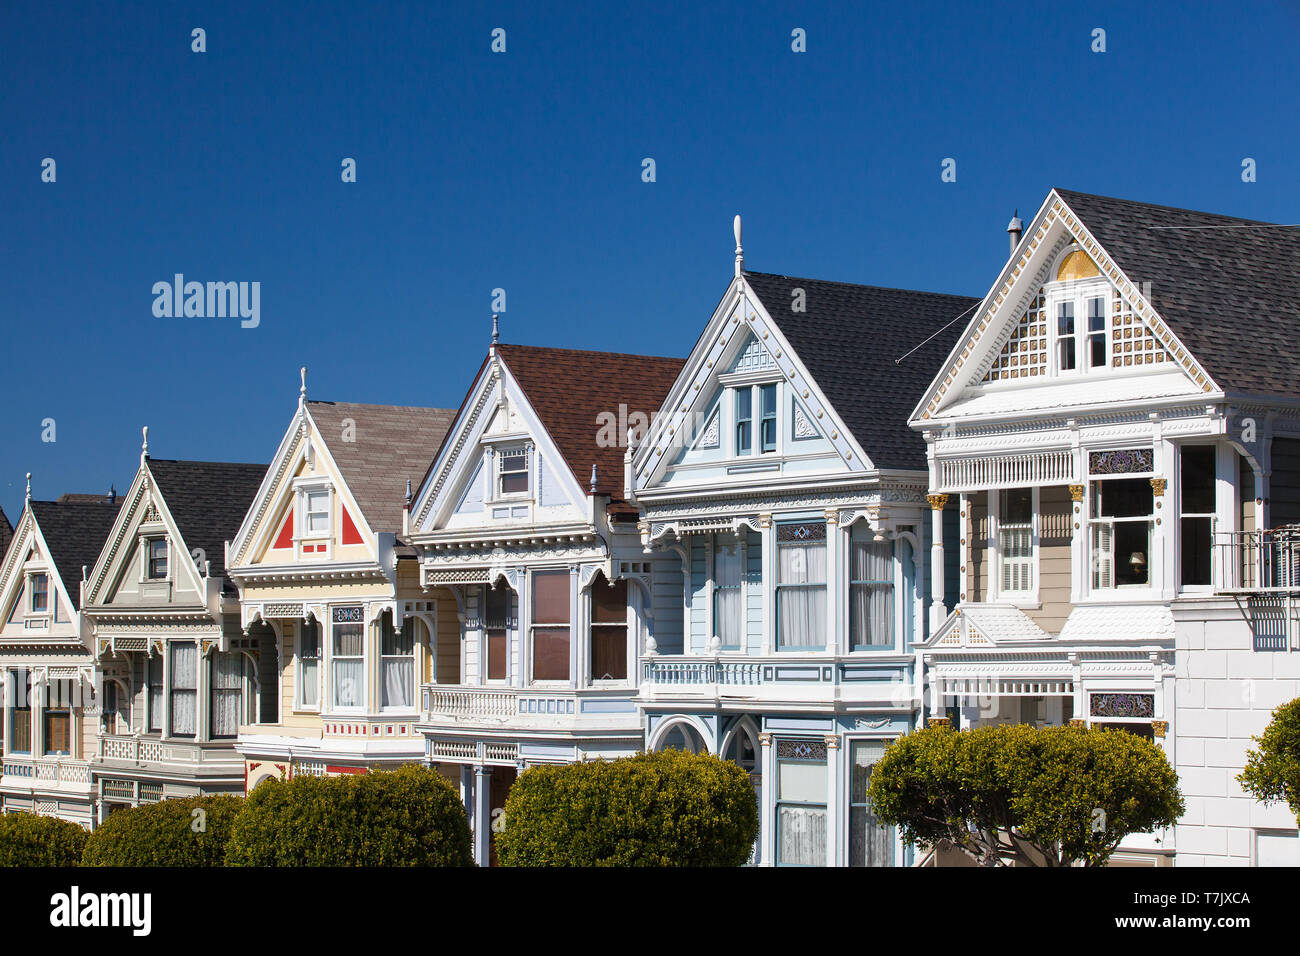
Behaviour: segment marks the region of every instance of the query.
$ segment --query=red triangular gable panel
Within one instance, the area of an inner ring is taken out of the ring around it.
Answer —
[[[341,544],[345,545],[362,543],[362,538],[345,506],[342,506],[342,531]]]
[[[290,508],[280,532],[272,546],[273,549],[286,549],[292,547],[293,509]]]

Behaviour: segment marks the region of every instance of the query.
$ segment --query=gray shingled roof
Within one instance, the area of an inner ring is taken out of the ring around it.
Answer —
[[[190,553],[200,547],[211,564],[212,575],[224,576],[224,543],[235,536],[266,472],[266,464],[213,462],[157,459],[149,458],[148,467]],[[225,578],[223,588],[233,591],[233,584]]]
[[[926,470],[925,442],[907,426],[910,415],[967,324],[965,318],[953,321],[979,304],[976,298],[747,272],[745,276],[811,376],[877,468]],[[804,289],[806,312],[791,311],[793,289]]]
[[[1295,397],[1300,381],[1293,356],[1300,329],[1300,228],[1057,189],[1057,193],[1076,214],[1133,283],[1151,282],[1151,304],[1223,389],[1248,394]]]
[[[414,490],[440,446],[455,416],[455,410],[430,408],[316,401],[307,402],[309,412],[372,531],[401,533],[407,479],[411,481]],[[353,441],[344,441],[344,422],[351,419]]]
[[[12,539],[13,528],[2,508],[0,508],[0,560],[4,556]]]
[[[88,570],[94,566],[121,506],[120,496],[110,504],[104,496],[65,496],[58,501],[30,501],[28,505],[50,552],[50,557],[74,606],[80,608],[80,586],[83,566]]]

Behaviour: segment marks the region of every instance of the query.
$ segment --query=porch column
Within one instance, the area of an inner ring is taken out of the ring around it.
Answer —
[[[772,746],[772,738],[770,733],[759,733],[760,751],[759,756],[763,783],[760,804],[759,866],[775,866],[775,823],[773,811],[773,800],[777,790],[776,769]]]
[[[847,607],[847,602],[842,602],[840,594],[840,557],[841,537],[837,523],[838,513],[836,509],[825,509],[824,516],[827,527],[827,570],[826,574],[827,586],[827,605],[825,651],[833,655],[844,653],[848,648],[844,637],[847,631],[840,623],[843,616],[840,612],[841,604]]]
[[[934,494],[926,496],[932,510],[931,588],[930,627],[931,636],[935,633],[945,618],[944,599],[943,511],[949,497],[945,494]]]
[[[475,862],[483,867],[489,866],[491,830],[490,785],[491,769],[481,764],[477,764],[473,766],[474,778],[474,824],[473,833]]]
[[[827,810],[826,829],[827,857],[825,866],[844,866],[844,849],[841,845],[841,824],[842,814],[840,794],[840,738],[836,735],[826,735],[824,739],[827,747]]]
[[[460,796],[472,832],[475,826],[474,805],[474,779],[472,766],[461,764],[460,769]]]

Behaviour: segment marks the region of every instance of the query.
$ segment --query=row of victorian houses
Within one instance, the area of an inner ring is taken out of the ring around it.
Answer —
[[[458,410],[308,400],[305,381],[270,465],[162,460],[143,450],[127,493],[28,499],[13,529],[0,518],[0,672],[4,675],[2,809],[54,814],[92,827],[115,809],[182,795],[249,791],[263,779],[428,763],[460,789],[473,827],[477,860],[493,860],[492,831],[514,779],[526,767],[676,748],[720,754],[748,771],[762,808],[758,864],[885,866],[960,862],[904,846],[865,801],[872,768],[891,740],[923,724],[1080,723],[1137,732],[1163,749],[1179,774],[1188,812],[1173,829],[1128,840],[1114,862],[1136,865],[1300,863],[1295,818],[1248,798],[1233,779],[1274,707],[1300,694],[1300,388],[1287,347],[1300,333],[1300,229],[1054,189],[1028,225],[1012,220],[1011,256],[983,299],[747,272],[736,221],[735,269],[686,360],[515,345],[493,341]]]

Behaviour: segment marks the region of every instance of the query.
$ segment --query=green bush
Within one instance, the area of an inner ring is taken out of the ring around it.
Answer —
[[[497,838],[497,852],[502,866],[738,866],[746,863],[759,830],[758,802],[746,773],[731,761],[672,750],[616,760],[530,768],[519,776],[505,804],[505,826]]]
[[[82,862],[86,866],[158,866],[203,867],[224,865],[226,845],[229,839],[232,825],[244,803],[243,798],[229,795],[212,795],[167,800],[115,811],[92,833],[86,844]]]
[[[0,867],[70,867],[79,865],[88,835],[83,827],[57,818],[20,812],[10,812],[0,816]]]
[[[1300,822],[1300,698],[1276,708],[1263,735],[1252,739],[1258,744],[1258,750],[1248,751],[1246,766],[1237,778],[1245,790],[1267,804],[1285,802]]]
[[[227,864],[250,866],[473,866],[469,825],[457,792],[435,771],[416,765],[406,765],[397,770],[331,777],[298,776],[289,781],[267,780],[254,789],[234,826],[227,852]]]

